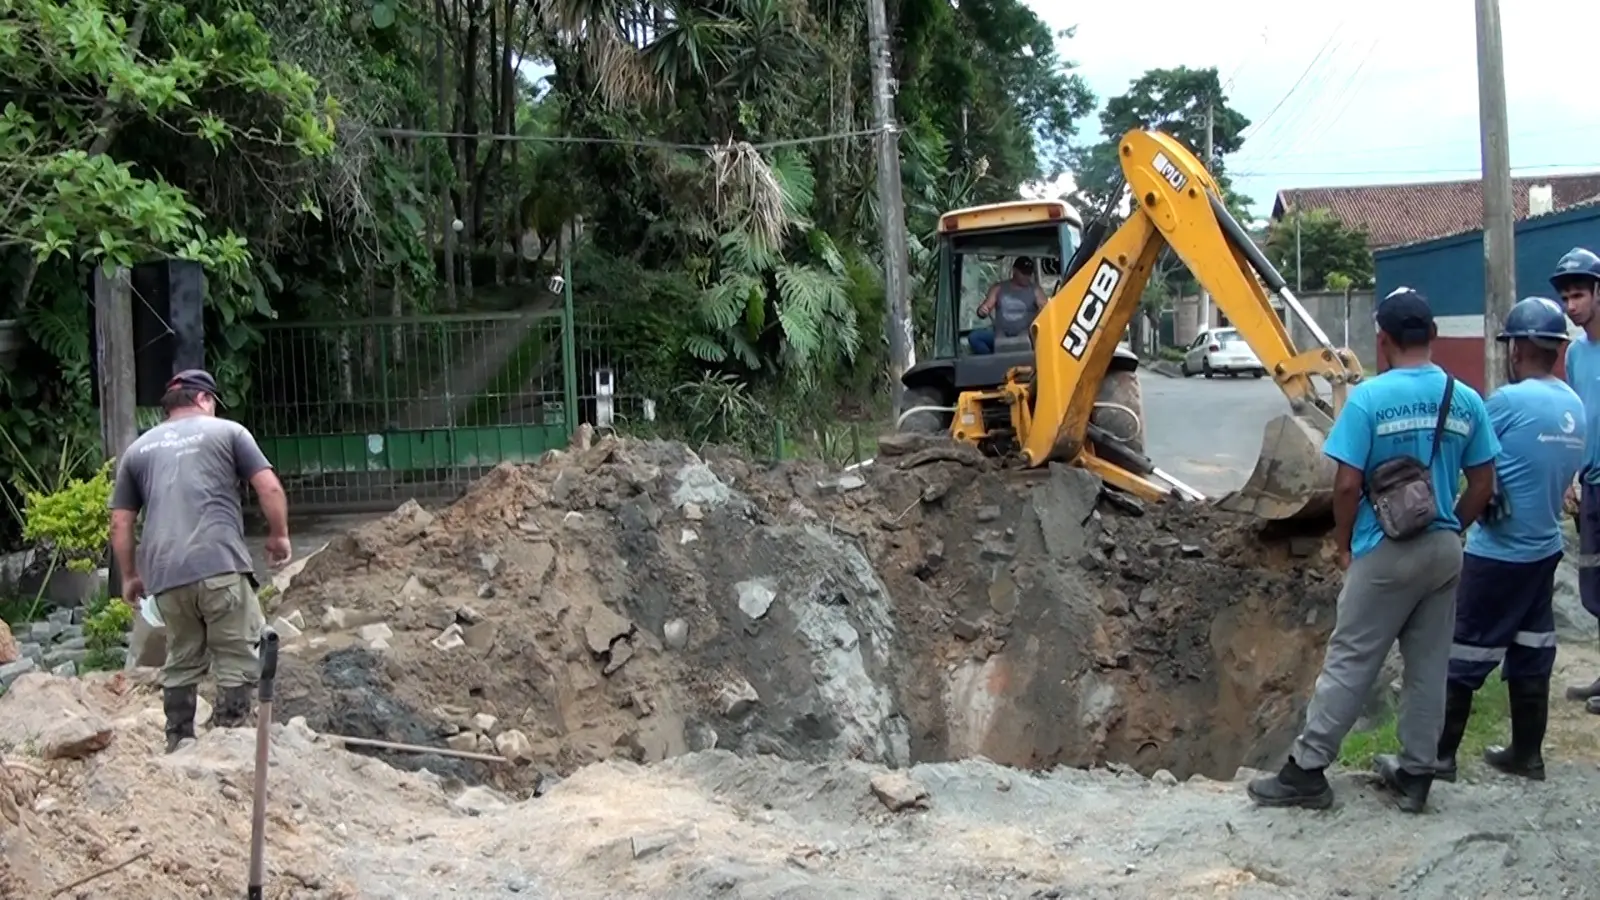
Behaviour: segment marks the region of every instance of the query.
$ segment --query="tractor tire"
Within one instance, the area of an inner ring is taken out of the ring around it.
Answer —
[[[953,413],[930,410],[922,410],[910,413],[902,418],[896,430],[899,433],[922,434],[937,434],[949,431]],[[909,410],[921,406],[950,407],[954,402],[939,389],[932,387],[907,388],[903,396],[905,408]]]

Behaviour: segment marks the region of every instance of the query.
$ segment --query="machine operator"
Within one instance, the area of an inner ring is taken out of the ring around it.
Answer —
[[[974,330],[968,334],[968,344],[973,353],[986,355],[994,352],[995,334],[997,330],[1009,337],[1026,336],[1034,319],[1049,300],[1034,280],[1035,264],[1032,258],[1024,256],[1014,260],[1010,279],[992,284],[975,314],[983,318],[991,318],[994,324],[991,328]]]

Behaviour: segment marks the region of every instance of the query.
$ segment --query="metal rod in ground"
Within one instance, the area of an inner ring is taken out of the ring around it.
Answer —
[[[256,732],[256,750],[251,831],[250,861],[247,900],[259,900],[263,897],[265,818],[267,797],[273,697],[278,655],[279,637],[270,627],[263,631],[261,639],[261,658],[262,666],[258,687],[258,706]]]
[[[444,748],[330,734],[321,734],[318,736],[331,741],[336,741],[348,746],[359,746],[420,754],[430,754],[462,759],[505,764],[509,764],[511,760],[499,755],[470,752]]]

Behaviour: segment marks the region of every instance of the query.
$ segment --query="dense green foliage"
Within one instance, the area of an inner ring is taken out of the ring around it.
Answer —
[[[603,324],[589,339],[617,365],[624,392],[651,395],[663,408],[660,421],[718,440],[758,435],[771,417],[791,419],[795,431],[879,401],[884,348],[865,5],[811,0],[65,0],[1,0],[0,179],[9,190],[0,221],[0,261],[10,277],[1,315],[30,338],[0,385],[0,480],[86,474],[61,448],[95,443],[86,285],[92,266],[170,256],[201,260],[208,270],[208,363],[247,418],[263,320],[405,315],[552,303],[543,285],[568,245],[581,314]],[[1015,197],[1022,182],[1059,173],[1073,152],[1074,125],[1094,104],[1044,24],[1021,0],[890,0],[888,12],[915,280],[926,272],[936,213],[957,205]]]
[[[1266,243],[1267,255],[1289,283],[1308,291],[1370,288],[1373,284],[1374,262],[1365,230],[1347,227],[1325,208],[1300,212],[1291,212],[1270,225]]]

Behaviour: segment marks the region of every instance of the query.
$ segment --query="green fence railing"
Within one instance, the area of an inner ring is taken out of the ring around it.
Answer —
[[[530,462],[548,449],[565,445],[576,417],[575,373],[571,371],[570,305],[538,310],[267,324],[255,369],[256,392],[249,405],[249,425],[276,467],[297,508],[392,506],[408,498],[452,494],[499,462]]]

